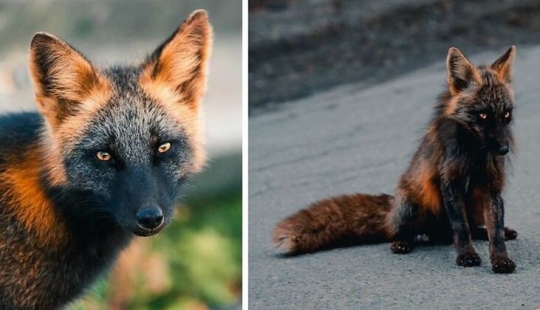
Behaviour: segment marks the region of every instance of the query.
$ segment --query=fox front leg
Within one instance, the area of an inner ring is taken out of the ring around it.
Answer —
[[[504,203],[499,191],[490,192],[489,203],[484,210],[484,216],[486,224],[486,229],[488,234],[490,258],[492,266],[492,270],[496,273],[512,273],[515,269],[515,264],[508,256],[505,244],[504,210]]]
[[[464,210],[464,194],[465,184],[459,181],[453,180],[446,180],[443,178],[441,182],[441,190],[445,207],[453,234],[453,239],[455,247],[457,253],[456,262],[457,265],[465,267],[479,266],[481,263],[481,259],[475,250],[472,244],[470,231]]]

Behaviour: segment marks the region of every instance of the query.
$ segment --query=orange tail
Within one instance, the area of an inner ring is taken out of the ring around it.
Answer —
[[[286,254],[297,254],[308,253],[330,248],[357,244],[374,243],[389,241],[392,237],[386,224],[386,218],[391,209],[393,202],[393,196],[382,194],[377,196],[360,194],[336,197],[316,202],[307,208],[296,213],[283,220],[276,226],[273,236],[273,243],[280,251]]]

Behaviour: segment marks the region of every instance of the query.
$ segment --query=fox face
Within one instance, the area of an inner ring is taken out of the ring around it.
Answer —
[[[482,147],[497,155],[504,155],[513,149],[513,139],[511,129],[513,114],[513,94],[510,87],[513,61],[515,54],[515,46],[511,48],[490,66],[475,66],[458,50],[454,48],[450,49],[447,60],[449,93],[451,97],[447,102],[444,115],[459,122],[476,137],[476,141]]]
[[[75,191],[88,191],[101,201],[99,205],[103,204],[104,211],[110,210],[120,226],[142,236],[154,234],[163,228],[171,219],[174,204],[183,181],[193,172],[192,162],[195,155],[186,131],[179,122],[161,108],[160,104],[141,93],[136,96],[120,92],[107,103],[107,108],[99,110],[91,120],[92,124],[85,129],[64,161],[68,187]]]
[[[39,33],[34,36],[30,52],[30,70],[34,84],[38,109],[43,116],[45,127],[42,136],[44,155],[44,178],[47,184],[58,191],[79,197],[69,208],[70,213],[83,217],[91,213],[100,214],[103,221],[109,221],[125,230],[140,236],[149,236],[158,232],[170,222],[179,191],[184,181],[203,166],[205,159],[199,122],[200,104],[206,86],[207,68],[211,42],[211,29],[205,11],[196,11],[160,46],[139,66],[113,67],[103,70],[97,69],[79,52],[61,40],[49,34]]]

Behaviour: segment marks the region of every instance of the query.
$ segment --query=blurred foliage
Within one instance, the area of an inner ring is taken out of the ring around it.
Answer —
[[[165,294],[148,299],[148,307],[132,307],[136,309],[166,309],[170,306],[183,305],[190,299],[199,300],[214,306],[236,302],[241,287],[241,196],[238,192],[236,196],[224,197],[222,201],[213,203],[221,205],[212,209],[212,203],[208,204],[211,208],[204,208],[199,212],[192,212],[184,215],[177,225],[171,226],[171,233],[155,243],[154,249],[169,258],[170,270],[175,270],[171,274],[172,282],[180,284],[172,288]],[[233,222],[240,225],[231,225]]]
[[[242,280],[242,202],[241,179],[241,158],[239,154],[214,159],[207,171],[193,180],[194,185],[189,189],[183,205],[179,207],[175,219],[162,233],[150,238],[136,238],[131,247],[123,253],[110,275],[97,283],[86,295],[83,299],[72,306],[70,310],[125,309],[143,310],[164,309],[212,309],[232,306],[240,304]]]
[[[219,37],[223,35],[240,33],[242,20],[241,0],[229,0],[225,2],[210,0],[150,0],[96,1],[74,0],[20,1],[0,0],[0,39],[4,44],[0,45],[0,52],[7,47],[11,48],[16,47],[26,48],[34,32],[45,31],[53,33],[68,41],[73,41],[76,37],[78,41],[89,42],[88,46],[81,46],[87,48],[96,42],[103,44],[109,43],[122,44],[130,43],[134,40],[147,39],[152,40],[164,38],[164,29],[168,29],[171,33],[193,10],[203,8],[207,10],[214,26],[214,30]]]

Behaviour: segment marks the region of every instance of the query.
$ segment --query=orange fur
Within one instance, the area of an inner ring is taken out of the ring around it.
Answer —
[[[419,201],[421,206],[436,215],[441,211],[442,202],[442,198],[439,190],[437,186],[433,180],[437,172],[424,165],[419,172],[417,181],[420,189],[419,196]]]
[[[501,81],[505,81],[507,83],[511,83],[512,72],[512,68],[513,62],[515,58],[516,50],[515,46],[512,46],[505,54],[494,63],[493,63],[491,67],[496,73],[498,77]]]
[[[182,24],[172,38],[164,47],[158,59],[154,59],[147,64],[141,75],[140,84],[147,93],[156,99],[184,104],[195,110],[199,109],[201,99],[206,89],[207,69],[211,46],[212,32],[206,12],[202,11],[196,11]]]
[[[452,97],[446,104],[444,113],[449,116],[455,113],[457,106],[458,108],[459,101],[459,97],[455,96],[457,97]]]
[[[79,53],[64,42],[52,35],[43,33],[34,35],[30,51],[30,74],[34,83],[35,95],[38,109],[45,117],[52,127],[58,126],[63,119],[78,109],[82,105],[73,103],[97,104],[105,102],[109,99],[112,91],[110,84],[104,76],[98,71]],[[49,72],[42,72],[42,68],[38,68],[39,57],[45,57]]]
[[[0,178],[11,190],[2,197],[11,201],[5,205],[12,210],[10,210],[25,227],[29,231],[35,233],[39,242],[45,246],[61,246],[66,239],[65,228],[63,222],[53,207],[52,203],[43,190],[39,180],[41,167],[39,156],[40,152],[34,148],[30,149],[17,160],[26,164],[13,166],[8,167],[0,176]]]

